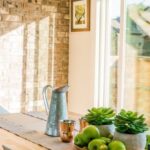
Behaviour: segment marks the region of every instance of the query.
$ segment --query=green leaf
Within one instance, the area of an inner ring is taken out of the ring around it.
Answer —
[[[138,113],[136,112],[129,111],[125,111],[123,108],[120,113],[117,115],[116,116],[114,120],[114,125],[115,123],[116,129],[117,131],[123,133],[136,134],[141,133],[147,131],[148,127],[147,129],[147,123],[146,125],[144,115],[138,115]]]
[[[114,119],[115,115],[115,113],[113,109],[111,108],[100,107],[98,108],[94,107],[90,109],[89,108],[88,112],[84,117],[87,121],[89,124],[98,125],[106,125],[113,124]]]

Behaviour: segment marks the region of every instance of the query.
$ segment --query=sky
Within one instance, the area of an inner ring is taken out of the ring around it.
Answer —
[[[112,7],[112,18],[114,18],[119,17],[120,13],[120,4],[121,0],[112,0],[114,1],[113,5],[114,4]],[[147,6],[150,6],[150,0],[126,0],[127,5],[131,4],[135,4],[142,3]]]
[[[127,4],[133,4],[138,3],[142,3],[146,5],[149,5],[150,7],[150,0],[126,0],[127,2]]]

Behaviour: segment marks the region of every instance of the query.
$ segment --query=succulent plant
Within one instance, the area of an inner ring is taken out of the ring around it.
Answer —
[[[115,115],[115,113],[113,109],[111,108],[100,107],[98,108],[93,107],[93,108],[88,110],[88,112],[84,117],[89,124],[96,125],[108,125],[113,124],[114,119]]]
[[[114,123],[116,127],[116,130],[121,133],[134,134],[143,133],[143,132],[148,130],[147,123],[146,125],[144,115],[138,115],[138,113],[137,112],[127,111],[123,109],[122,109],[118,115],[116,115]]]

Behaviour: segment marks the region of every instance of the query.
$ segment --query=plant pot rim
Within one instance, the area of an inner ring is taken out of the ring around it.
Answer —
[[[138,135],[145,134],[145,132],[134,134],[126,133],[122,133],[116,130],[114,131],[117,133],[127,135]]]

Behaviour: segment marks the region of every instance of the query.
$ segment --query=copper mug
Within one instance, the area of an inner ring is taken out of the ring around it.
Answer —
[[[80,131],[81,133],[83,129],[89,125],[89,123],[87,122],[85,118],[81,118],[79,119],[80,127]]]
[[[63,143],[64,142],[72,142],[74,135],[75,125],[75,121],[73,120],[60,120],[60,137]]]

